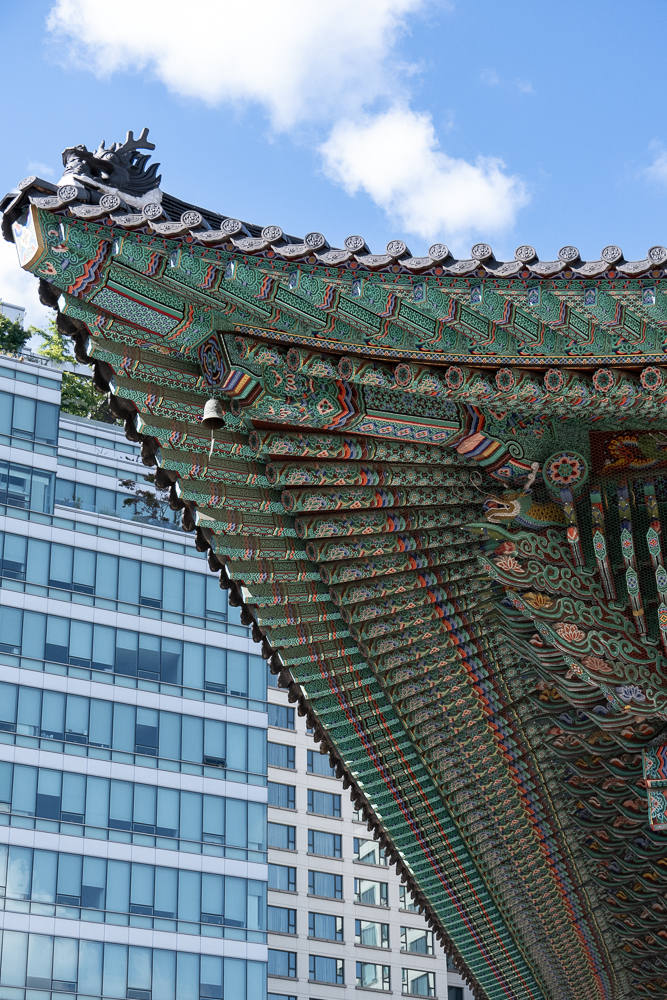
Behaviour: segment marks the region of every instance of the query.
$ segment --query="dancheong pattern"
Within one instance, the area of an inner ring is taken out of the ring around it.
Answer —
[[[106,193],[102,195],[89,157],[68,162],[60,186],[29,177],[2,202],[4,237],[16,244],[21,265],[39,278],[42,300],[58,310],[58,327],[74,339],[78,360],[95,365],[95,385],[110,393],[110,404],[183,517],[274,671],[308,720],[372,828],[479,1000],[634,1000],[667,997],[667,581],[661,526],[667,519],[667,249],[653,246],[642,261],[627,262],[619,247],[606,247],[597,261],[583,262],[573,246],[546,263],[527,245],[503,263],[482,243],[460,262],[440,243],[417,259],[398,240],[376,255],[356,236],[337,251],[315,232],[302,240],[193,207],[159,191],[127,191],[122,148],[105,162]],[[212,397],[222,406],[222,427],[202,426],[203,404]]]

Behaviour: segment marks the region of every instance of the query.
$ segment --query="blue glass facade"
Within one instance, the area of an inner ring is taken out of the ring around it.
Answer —
[[[0,965],[0,980],[5,996],[19,1000],[50,995],[47,991],[53,989],[55,999],[68,1000],[74,996],[121,998],[137,1000],[221,1000],[228,997],[237,1000],[262,1000],[266,995],[266,966],[262,963],[227,957],[203,955],[89,940],[4,930],[0,935],[2,946]]]
[[[0,742],[127,763],[262,785],[266,784],[266,731],[262,728],[164,711],[0,682]]]
[[[126,501],[140,490],[153,490],[136,446],[127,441],[121,428],[59,413],[60,372],[51,365],[0,357],[0,1000],[96,1000],[106,997],[145,1000],[265,1000],[267,967],[267,742],[266,665],[204,560],[170,511]]]
[[[64,918],[217,937],[264,942],[266,938],[266,883],[262,881],[189,870],[0,844],[0,887],[3,891],[6,911]]]

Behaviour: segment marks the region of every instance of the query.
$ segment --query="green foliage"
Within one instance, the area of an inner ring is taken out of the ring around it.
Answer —
[[[141,489],[139,483],[131,479],[119,479],[119,485],[126,489],[133,491],[134,495],[124,498],[123,506],[134,506],[136,515],[152,522],[158,522],[171,521],[169,503],[169,490],[155,487],[155,474],[149,473],[143,477],[146,482],[154,485],[154,491]]]
[[[31,327],[26,331],[17,321],[12,321],[4,315],[0,314],[0,350],[12,353],[19,353],[23,348],[27,340],[35,333],[40,332]]]
[[[93,385],[92,378],[65,371],[62,378],[61,410],[67,413],[109,423],[118,423],[110,413],[106,397],[98,392]],[[37,331],[44,340],[37,353],[58,363],[67,362],[76,363],[70,341],[58,331],[55,321],[51,320],[47,331]]]
[[[70,341],[65,338],[58,330],[54,319],[50,320],[46,331],[42,330],[36,331],[42,337],[43,342],[37,351],[39,355],[49,358],[58,363],[75,360],[71,347]]]

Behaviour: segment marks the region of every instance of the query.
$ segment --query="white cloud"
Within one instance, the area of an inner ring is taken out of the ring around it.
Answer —
[[[51,178],[55,176],[54,168],[38,161],[30,161],[27,167],[29,175],[35,174],[43,178]]]
[[[352,113],[378,96],[396,93],[402,77],[387,60],[408,13],[414,13],[425,0],[339,0],[335,3],[306,3],[302,0],[254,0],[240,4],[232,0],[115,0],[112,11],[98,0],[57,0],[48,18],[48,27],[63,39],[68,39],[79,62],[104,77],[118,71],[149,70],[172,91],[213,104],[257,102],[268,110],[274,128],[285,129],[305,119],[326,119]]]
[[[525,78],[515,78],[511,83],[503,79],[496,69],[490,68],[486,68],[481,71],[480,76],[481,81],[486,84],[493,87],[516,88],[519,92],[529,94],[535,94],[531,81]]]
[[[521,179],[507,173],[500,159],[480,157],[473,163],[451,157],[440,150],[430,114],[413,112],[407,107],[395,107],[385,113],[358,120],[342,121],[335,125],[329,138],[321,148],[327,174],[351,195],[363,191],[410,232],[430,240],[437,237],[446,242],[457,242],[474,233],[485,236],[512,227],[517,211],[529,200]]]
[[[667,184],[667,151],[663,150],[659,145],[654,143],[652,147],[655,151],[655,158],[652,164],[641,172],[651,180],[663,184]]]
[[[482,82],[483,82],[491,86],[496,86],[500,85],[501,81],[500,75],[498,73],[495,69],[488,68],[483,70],[480,75]]]
[[[0,237],[0,299],[11,304],[25,307],[27,311],[25,325],[43,328],[48,321],[54,314],[40,303],[38,296],[38,279],[32,274],[22,269],[19,264],[16,249],[13,243],[9,243]]]
[[[209,104],[258,105],[266,111],[275,130],[289,130],[308,120],[331,129],[329,138],[320,148],[327,176],[352,194],[361,190],[410,232],[429,238],[436,236],[453,240],[475,232],[485,235],[512,226],[517,210],[528,200],[520,179],[509,175],[500,159],[479,157],[473,164],[440,151],[430,115],[408,109],[407,79],[418,69],[400,60],[396,45],[410,15],[426,7],[425,0],[339,0],[335,3],[306,3],[302,0],[255,0],[241,4],[227,0],[116,0],[111,18],[107,7],[96,0],[56,0],[47,21],[50,29],[63,42],[67,60],[107,77],[116,72],[147,71],[179,95],[201,100]],[[482,76],[490,85],[505,85],[496,71],[489,68]],[[393,109],[370,114],[379,103]],[[530,84],[515,82],[524,91]]]

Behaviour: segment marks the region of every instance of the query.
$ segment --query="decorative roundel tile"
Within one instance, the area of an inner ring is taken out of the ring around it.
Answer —
[[[217,338],[213,335],[198,348],[199,361],[205,378],[207,383],[212,386],[219,384],[224,370],[222,354]]]
[[[568,489],[574,492],[578,491],[587,480],[589,471],[587,461],[579,454],[572,451],[563,451],[552,454],[545,462],[543,468],[543,476],[546,486],[555,493],[563,489]]]

